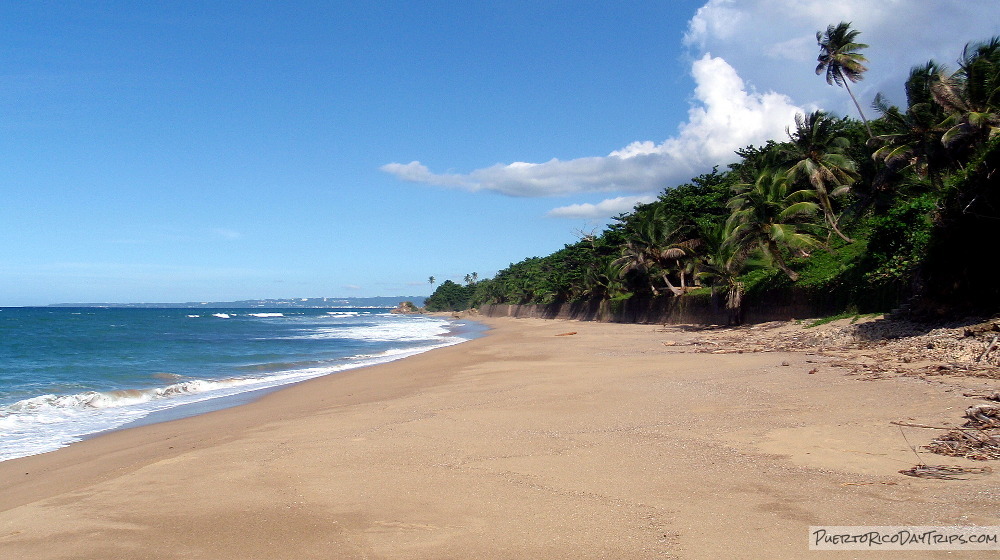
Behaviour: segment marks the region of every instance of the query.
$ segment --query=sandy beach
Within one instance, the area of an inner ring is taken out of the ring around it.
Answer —
[[[1000,487],[997,473],[963,475],[956,480],[915,478],[898,473],[919,463],[982,467],[994,463],[939,456],[921,449],[936,431],[890,424],[960,425],[972,392],[998,390],[996,378],[949,375],[893,375],[851,353],[752,344],[751,331],[706,331],[693,328],[491,318],[489,336],[388,364],[329,376],[269,394],[257,402],[189,418],[106,434],[51,453],[0,463],[0,557],[42,559],[212,559],[681,558],[879,558],[887,553],[808,551],[810,525],[1000,525]],[[979,558],[996,552],[905,552],[907,558]],[[734,339],[751,346],[734,351]]]

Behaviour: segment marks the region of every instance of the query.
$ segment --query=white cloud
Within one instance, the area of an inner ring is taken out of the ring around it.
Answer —
[[[656,200],[655,196],[649,195],[639,196],[617,197],[594,204],[587,203],[570,205],[556,208],[548,212],[546,216],[562,218],[573,218],[594,219],[605,218],[632,211],[636,205],[650,203]]]
[[[387,164],[381,167],[382,171],[392,174],[405,181],[424,183],[441,186],[471,188],[471,185],[459,175],[437,174],[431,173],[427,167],[423,165],[418,161],[413,161],[407,164],[393,163]]]
[[[555,159],[542,163],[517,162],[506,165],[499,164],[464,174],[436,174],[417,161],[406,164],[393,163],[383,166],[382,170],[403,180],[475,191],[491,191],[510,196],[528,197],[555,196],[591,192],[652,193],[685,181],[713,166],[735,161],[735,149],[782,136],[786,126],[793,122],[794,113],[804,110],[793,105],[788,98],[774,92],[760,93],[748,88],[733,69],[725,60],[707,54],[692,63],[692,74],[696,82],[695,101],[689,111],[687,123],[681,126],[678,135],[659,144],[649,141],[636,142],[601,157],[588,157],[564,161]]]
[[[864,106],[868,106],[879,91],[902,103],[902,85],[910,68],[932,58],[951,65],[966,42],[985,39],[996,33],[995,21],[1000,20],[1000,4],[994,0],[838,0],[708,0],[691,19],[683,43],[691,50],[691,72],[696,84],[686,122],[679,126],[677,134],[661,142],[640,140],[601,156],[536,163],[518,162],[495,165],[465,173],[435,173],[416,160],[407,164],[391,163],[380,168],[402,180],[472,191],[489,191],[516,197],[564,196],[582,193],[630,193],[595,204],[573,204],[551,210],[549,216],[609,217],[619,212],[623,201],[649,195],[735,160],[734,149],[784,137],[785,127],[791,124],[795,113],[821,108],[841,114],[855,114],[847,93],[829,85],[814,72],[818,50],[815,33],[844,19],[862,32],[860,40],[871,46],[864,51],[869,60],[867,78],[854,88]]]
[[[883,92],[899,103],[903,102],[902,85],[911,67],[932,59],[953,66],[965,43],[986,39],[998,33],[996,23],[1000,18],[1000,4],[994,0],[842,0],[835,2],[822,0],[709,0],[689,22],[684,43],[695,51],[695,56],[708,52],[729,62],[748,83],[784,93],[801,105],[815,105],[834,112],[856,116],[856,111],[843,89],[829,85],[814,72],[818,50],[815,34],[831,24],[849,20],[860,33],[859,41],[870,46],[862,52],[868,59],[868,70],[863,81],[853,87],[864,109],[869,107],[876,93]]]
[[[733,0],[715,0],[709,2],[698,10],[695,15],[689,22],[689,28],[684,37],[684,43],[689,46],[697,46],[704,50],[707,37],[722,37],[729,38],[734,36],[736,32],[743,14],[736,8]]]

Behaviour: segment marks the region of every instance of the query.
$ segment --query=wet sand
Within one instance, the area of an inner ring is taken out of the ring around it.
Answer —
[[[691,344],[707,335],[685,328],[500,318],[482,320],[495,329],[486,337],[395,362],[309,381],[268,395],[256,402],[189,418],[110,433],[52,453],[0,463],[0,558],[201,559],[685,558],[874,558],[887,553],[809,552],[807,538],[809,525],[1000,525],[998,473],[947,480],[911,478],[897,472],[919,462],[981,467],[985,463],[921,452],[933,431],[891,425],[892,420],[932,425],[957,424],[968,402],[964,389],[989,387],[991,379],[848,376],[835,358],[810,351],[696,352]],[[990,552],[908,552],[906,558],[977,558]]]

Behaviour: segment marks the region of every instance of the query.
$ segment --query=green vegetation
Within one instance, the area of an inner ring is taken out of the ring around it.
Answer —
[[[450,280],[445,280],[435,291],[432,295],[425,300],[424,309],[432,312],[449,311],[457,311],[468,309],[475,290],[473,285],[462,286]]]
[[[487,280],[468,274],[465,286],[445,281],[427,301],[429,310],[455,310],[492,303],[541,304],[593,301],[623,302],[632,298],[710,297],[730,311],[731,321],[739,321],[741,308],[749,302],[776,301],[793,297],[829,314],[849,310],[846,316],[887,311],[908,300],[922,313],[991,312],[1000,310],[1000,285],[990,274],[1000,210],[1000,37],[967,46],[954,72],[933,61],[913,68],[905,85],[907,107],[892,107],[880,94],[873,105],[879,118],[862,122],[821,112],[798,116],[785,141],[738,149],[739,161],[664,190],[655,201],[618,216],[604,231],[587,236],[548,256],[529,258],[511,265]],[[866,72],[857,30],[842,22],[816,35],[820,51],[817,69],[832,84],[848,88]]]
[[[856,323],[859,319],[876,316],[880,315],[876,313],[866,314],[860,314],[848,311],[843,313],[822,318],[810,322],[803,328],[811,328],[819,326],[843,319],[851,319],[851,324]]]

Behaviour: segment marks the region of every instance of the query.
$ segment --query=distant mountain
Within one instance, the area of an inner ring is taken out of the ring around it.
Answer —
[[[48,307],[104,307],[127,308],[339,308],[343,307],[364,308],[393,308],[403,301],[409,301],[421,308],[424,304],[425,296],[385,296],[379,297],[317,298],[298,298],[247,300],[227,302],[142,303],[67,303],[53,304]]]

